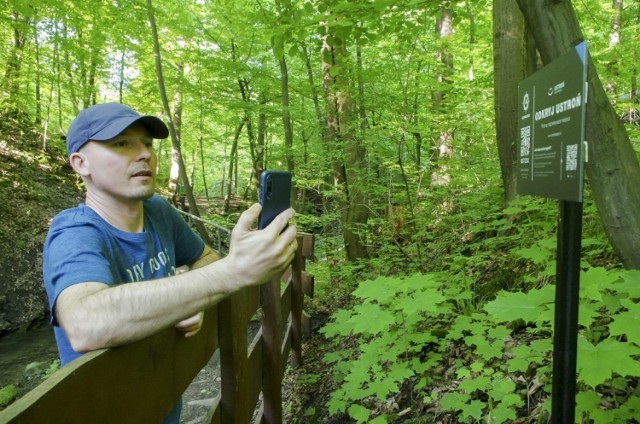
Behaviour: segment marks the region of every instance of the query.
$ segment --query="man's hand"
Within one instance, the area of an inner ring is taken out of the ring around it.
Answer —
[[[296,233],[297,229],[290,221],[296,212],[292,209],[288,209],[280,214],[265,228],[257,231],[253,229],[261,210],[260,204],[254,204],[241,215],[231,234],[231,241],[229,254],[227,258],[232,274],[230,283],[243,286],[259,284],[266,282],[284,271],[291,262],[297,249]]]
[[[185,338],[192,337],[200,331],[203,321],[204,312],[201,312],[191,317],[181,321],[175,325],[176,330],[185,333],[184,336]]]

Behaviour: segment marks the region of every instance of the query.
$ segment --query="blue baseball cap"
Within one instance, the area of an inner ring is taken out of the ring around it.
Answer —
[[[80,112],[72,122],[67,132],[66,143],[68,155],[76,152],[90,140],[105,141],[115,137],[135,122],[141,122],[147,129],[153,138],[163,139],[168,137],[169,133],[168,129],[164,122],[157,117],[141,115],[132,109],[120,103],[105,103],[95,105]]]

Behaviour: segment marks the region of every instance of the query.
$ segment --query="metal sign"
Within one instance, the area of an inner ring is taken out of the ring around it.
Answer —
[[[585,119],[587,96],[586,78],[587,74],[587,52],[586,43],[582,42],[569,52],[563,55],[520,83],[518,89],[519,102],[518,125],[519,129],[517,190],[521,194],[528,194],[565,200],[581,202],[583,190],[583,173],[586,156],[585,129]]]

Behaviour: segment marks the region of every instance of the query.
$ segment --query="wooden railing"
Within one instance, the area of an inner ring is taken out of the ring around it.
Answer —
[[[208,362],[216,350],[220,351],[221,382],[220,393],[214,401],[206,422],[213,423],[249,423],[255,415],[259,423],[282,423],[282,380],[290,352],[293,366],[302,362],[301,343],[303,333],[310,331],[310,324],[303,313],[304,294],[313,294],[313,277],[305,273],[305,260],[313,257],[314,240],[312,235],[300,235],[294,261],[283,277],[260,286],[238,292],[205,312],[203,327],[195,337],[185,338],[172,328],[130,345],[97,351],[87,354],[63,367],[37,387],[0,413],[0,423],[160,423],[198,373]],[[247,326],[261,307],[261,328],[251,343],[247,339]]]

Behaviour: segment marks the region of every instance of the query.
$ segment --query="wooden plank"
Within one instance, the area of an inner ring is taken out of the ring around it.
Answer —
[[[298,241],[298,250],[291,265],[292,273],[291,311],[292,331],[291,346],[292,344],[292,361],[295,367],[302,364],[302,328],[301,319],[303,308],[304,295],[302,289],[302,272],[304,268],[303,247],[303,243],[299,236]]]
[[[291,301],[292,283],[290,280],[285,286],[281,293],[281,322],[288,322],[291,311]]]
[[[315,282],[314,276],[306,273],[307,272],[303,271],[302,276],[302,287],[304,294],[311,298],[315,297],[314,296]]]
[[[247,323],[251,320],[260,306],[260,291],[259,287],[252,287],[246,290],[244,301],[245,302],[242,306],[243,310],[243,320]]]
[[[284,377],[284,373],[286,368],[288,364],[288,360],[291,349],[292,331],[291,324],[290,321],[286,327],[281,348],[282,355],[281,357],[282,359],[280,381]]]
[[[263,371],[263,376],[262,387],[264,406],[264,421],[268,424],[278,424],[282,422],[282,393],[280,373],[281,363],[281,356],[280,343],[282,336],[282,323],[280,289],[280,279],[274,279],[274,280],[261,286],[263,317],[262,323],[263,339],[263,359],[262,363]]]
[[[303,309],[302,313],[302,317],[301,320],[303,331],[303,336],[308,338],[311,337],[312,333],[312,319],[310,315],[305,311]]]
[[[247,364],[248,368],[248,374],[250,377],[249,388],[250,386],[249,397],[249,404],[252,405],[251,410],[252,414],[256,409],[262,389],[263,370],[262,368],[263,350],[262,329],[260,329],[254,338],[254,339],[249,348],[248,355],[248,360]]]
[[[315,239],[314,235],[306,233],[301,233],[302,237],[302,254],[306,259],[313,260],[315,259],[314,249]]]
[[[248,385],[249,380],[247,354],[247,336],[248,310],[246,306],[251,296],[251,289],[244,289],[223,300],[219,305],[219,312],[221,319],[221,324],[219,328],[220,340],[221,386],[221,422],[226,423],[250,423],[251,416],[249,398],[250,389]]]
[[[202,329],[196,336],[187,339],[173,328],[169,328],[141,341],[122,347],[96,351],[85,355],[63,367],[40,385],[0,413],[0,423],[89,423],[93,422],[122,423],[160,422],[168,413],[193,379],[207,363],[217,346],[217,311],[215,307],[206,312]]]

